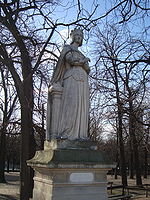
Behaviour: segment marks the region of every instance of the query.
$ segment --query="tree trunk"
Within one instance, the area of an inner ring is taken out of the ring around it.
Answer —
[[[3,127],[0,131],[0,135],[1,133],[0,138],[0,183],[6,183],[5,176],[5,157],[6,151],[5,153],[6,145],[6,137],[4,128]]]
[[[148,164],[148,154],[146,146],[144,149],[144,178],[147,178],[147,174]]]
[[[147,149],[149,137],[149,126],[146,131],[147,135],[146,136],[145,146],[144,151],[144,178],[148,178],[147,177],[148,173],[147,175],[148,171],[148,150]]]
[[[124,146],[122,132],[122,119],[120,115],[120,113],[117,115],[120,117],[119,122],[119,131],[118,129],[119,137],[119,141],[120,157],[120,165],[121,169],[122,183],[123,186],[127,186],[127,181],[126,166],[125,157]]]
[[[6,130],[8,123],[8,116],[7,118],[8,110],[8,102],[7,85],[7,81],[5,81],[5,78],[2,66],[0,66],[0,69],[2,81],[4,93],[4,104],[3,117],[2,124],[0,132],[0,181],[1,183],[5,183],[6,182],[5,177],[5,164],[6,148]]]
[[[27,165],[26,161],[30,159],[34,156],[35,152],[35,144],[33,128],[33,121],[32,117],[33,111],[33,88],[32,77],[28,77],[28,78],[29,79],[24,81],[23,90],[25,91],[21,91],[24,93],[21,96],[20,101],[21,99],[21,143],[22,141],[21,148],[21,170],[20,179],[21,183],[20,192],[20,199],[23,200],[27,200],[32,197],[33,183],[33,177],[34,173],[32,168],[28,166]]]
[[[135,164],[136,178],[136,185],[141,186],[142,185],[141,170],[140,162],[139,157],[139,153],[137,143],[134,139],[135,143],[133,146],[135,147],[133,147],[134,149],[134,159],[135,157],[134,164],[135,162],[134,166]]]
[[[10,160],[8,156],[7,159],[7,173],[9,173]]]
[[[133,157],[133,151],[132,146],[130,141],[130,164],[129,169],[130,175],[130,179],[134,179],[134,170]]]
[[[141,184],[142,186],[141,170],[139,155],[139,152],[137,139],[135,133],[135,127],[136,129],[135,125],[136,123],[135,118],[133,114],[134,113],[132,101],[130,101],[129,104],[129,113],[130,111],[129,118],[129,134],[131,139],[132,149],[133,147],[134,163],[134,167],[136,175],[136,184],[140,186]],[[130,99],[132,99],[131,97]]]
[[[117,179],[118,174],[119,160],[119,151],[118,153],[119,149],[119,142],[118,138],[119,140],[118,135],[118,130],[117,133],[117,142],[116,147],[117,145],[116,150],[117,148],[116,157],[116,161],[117,165],[116,166],[114,174],[115,172],[115,179]],[[116,125],[117,123],[117,118],[116,120]]]
[[[30,119],[29,114],[28,107],[23,107],[21,111],[21,116],[22,122],[21,120],[22,128],[22,136],[21,143],[22,141],[21,148],[21,168],[20,179],[21,183],[20,194],[20,199],[24,200],[28,200],[31,196],[32,198],[33,180],[33,169],[30,167],[28,167],[26,161],[30,159],[34,156],[35,150],[35,143],[34,139],[33,130],[31,133],[32,124],[31,117]]]
[[[14,172],[15,165],[14,158],[12,158],[12,171]]]
[[[114,72],[115,86],[116,90],[117,106],[118,121],[117,128],[118,140],[119,148],[120,164],[121,170],[122,182],[123,186],[127,186],[127,179],[126,168],[125,155],[123,139],[123,128],[122,130],[123,125],[122,123],[123,113],[122,104],[120,100],[119,87],[119,83],[117,73],[116,67],[117,69],[117,67],[115,63],[113,63]]]
[[[118,177],[118,168],[119,166],[117,162],[117,164],[114,172],[115,178],[116,180]]]

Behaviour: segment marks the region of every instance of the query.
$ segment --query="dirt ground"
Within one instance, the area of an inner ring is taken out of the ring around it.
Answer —
[[[0,200],[19,200],[19,173],[17,172],[9,172],[11,173],[6,173],[6,177],[7,183],[5,184],[0,184]],[[149,191],[149,196],[147,199],[145,196],[145,192],[141,191],[137,192],[138,191],[134,192],[134,197],[131,199],[138,200],[150,200],[150,193]],[[121,185],[121,179],[118,175],[118,180],[114,179],[114,176],[110,176],[109,174],[108,178],[107,176],[108,182],[113,182],[113,185]],[[128,185],[130,186],[134,186],[135,184],[135,179],[128,179]],[[148,179],[143,179],[143,184],[150,184],[150,177],[149,175]],[[113,194],[115,194],[122,191],[118,191],[115,189],[114,191],[113,189]],[[107,193],[110,194],[110,191]]]
[[[19,172],[12,172],[4,174],[6,175],[6,179],[7,183],[5,184],[0,183],[0,200],[19,200]]]
[[[146,196],[144,191],[129,191],[132,193],[133,197],[132,199],[137,200],[150,200],[150,192],[148,193],[149,195],[146,199]],[[121,178],[119,175],[117,179],[114,178],[114,176],[109,176],[111,175],[107,176],[108,183],[109,182],[113,182],[113,185],[121,185]],[[128,177],[128,186],[135,186],[136,184],[136,180],[134,179],[129,179]],[[150,184],[150,177],[149,175],[147,179],[144,179],[143,177],[142,182],[144,184]],[[115,190],[113,192],[115,195]],[[108,194],[110,193],[109,191]]]

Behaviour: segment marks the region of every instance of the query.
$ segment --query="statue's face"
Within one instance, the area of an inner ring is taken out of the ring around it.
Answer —
[[[82,45],[83,37],[83,36],[79,34],[75,34],[73,38],[73,41],[79,45],[77,46],[81,46]]]

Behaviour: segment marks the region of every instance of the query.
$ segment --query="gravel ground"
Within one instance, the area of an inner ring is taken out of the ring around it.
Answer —
[[[6,173],[6,179],[7,183],[5,184],[0,183],[0,200],[19,200],[19,173],[17,172],[9,172],[11,173]]]
[[[131,191],[130,189],[131,194],[133,192],[134,197],[131,199],[138,200],[150,200],[150,191],[149,193],[149,197],[146,198],[145,192],[143,191]],[[108,176],[107,178],[109,182],[113,182],[113,185],[121,185],[121,178],[119,175],[117,179],[114,179],[114,176]],[[128,177],[128,186],[135,186],[136,184],[136,180],[134,179],[129,179]],[[142,179],[143,184],[150,184],[150,177],[149,175],[147,179]],[[116,190],[112,191],[115,192],[115,191]]]

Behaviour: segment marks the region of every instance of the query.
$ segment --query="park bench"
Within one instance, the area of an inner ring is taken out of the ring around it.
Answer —
[[[131,198],[133,196],[129,194],[125,194],[124,186],[122,185],[113,185],[113,182],[108,182],[108,185],[107,190],[110,190],[111,191],[111,195],[107,198],[110,200],[127,200]],[[114,190],[115,189],[122,189],[122,194],[114,195],[112,195],[112,190]]]
[[[143,184],[141,187],[137,186],[126,186],[125,189],[127,189],[127,193],[129,194],[130,192],[128,191],[132,190],[141,191],[145,191],[145,196],[147,197],[150,195],[148,194],[150,191],[150,184]]]
[[[122,189],[122,194],[124,194],[124,189],[123,185],[113,185],[113,182],[108,182],[107,184],[111,186],[107,186],[107,190],[110,190],[111,192],[110,193],[112,194],[112,190],[115,189]]]
[[[110,200],[128,200],[133,196],[128,194],[126,194],[128,195],[124,194],[126,195],[112,195],[107,198]]]

